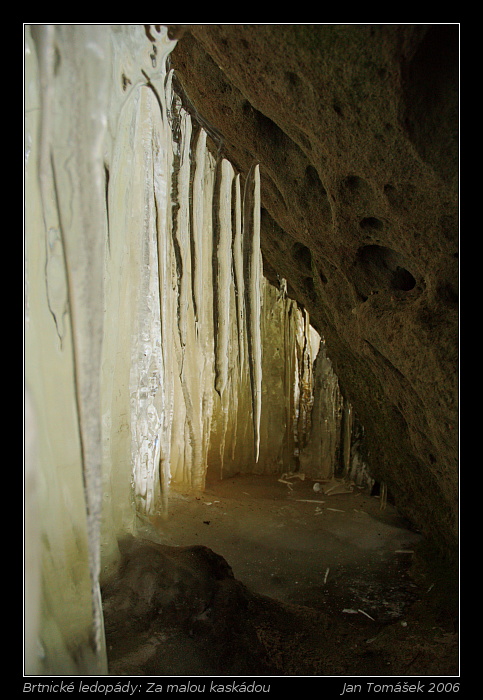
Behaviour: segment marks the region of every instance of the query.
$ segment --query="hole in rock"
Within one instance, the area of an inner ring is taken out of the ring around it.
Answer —
[[[394,289],[402,291],[409,291],[413,289],[416,285],[416,281],[412,274],[407,270],[397,265],[393,273],[392,285]]]
[[[303,281],[302,286],[303,292],[306,296],[310,302],[315,302],[317,299],[317,294],[313,277],[306,277]]]
[[[312,257],[310,249],[306,246],[299,242],[296,242],[292,249],[292,255],[294,260],[307,270],[311,272],[312,266]]]
[[[364,204],[365,206],[369,206],[372,199],[372,189],[370,183],[363,178],[357,175],[349,175],[342,180],[340,184],[340,195],[342,202],[346,205],[350,206],[354,204]]]
[[[360,223],[360,227],[364,229],[370,229],[381,230],[384,226],[382,221],[374,217],[367,217],[362,219]]]
[[[368,245],[360,248],[357,253],[354,271],[354,280],[359,293],[363,296],[368,296],[376,291],[391,290],[407,292],[413,289],[416,285],[416,279],[408,269],[402,256],[392,249],[378,245]]]

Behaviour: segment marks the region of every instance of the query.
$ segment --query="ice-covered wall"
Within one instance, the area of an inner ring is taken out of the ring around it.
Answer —
[[[260,173],[256,162],[244,182],[229,162],[214,152],[222,145],[218,135],[187,111],[175,89],[167,60],[174,45],[162,27],[156,26],[156,44],[148,40],[143,25],[27,26],[25,42],[25,301],[26,459],[25,482],[26,580],[26,671],[40,674],[101,673],[106,671],[100,584],[117,567],[117,537],[136,532],[137,517],[167,514],[169,488],[192,492],[204,489],[205,480],[239,472],[305,471],[318,478],[332,475],[341,439],[341,396],[323,342],[310,325],[309,315],[287,296],[284,279],[277,288],[264,279],[260,243]]]
[[[104,312],[103,267],[106,228],[102,162],[106,124],[109,76],[104,68],[110,51],[108,35],[97,27],[58,28],[38,26],[26,31],[25,54],[25,267],[25,355],[25,378],[31,409],[29,424],[35,426],[36,444],[27,457],[30,488],[25,493],[25,520],[30,544],[39,543],[41,595],[38,623],[39,639],[29,637],[27,645],[31,652],[26,661],[26,670],[50,673],[97,672],[105,666],[104,641],[98,581],[100,570],[99,524],[102,505],[101,473],[102,458],[101,423],[99,419],[100,375]],[[33,580],[38,573],[29,566],[25,580]]]

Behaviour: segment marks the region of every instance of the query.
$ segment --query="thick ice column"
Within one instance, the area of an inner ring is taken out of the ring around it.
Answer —
[[[106,262],[105,334],[103,364],[103,415],[105,430],[105,467],[106,515],[111,510],[110,523],[106,522],[106,540],[111,526],[115,532],[135,531],[134,498],[140,513],[148,514],[166,506],[171,437],[171,416],[173,393],[171,374],[172,284],[172,256],[169,244],[170,199],[169,182],[171,141],[164,92],[164,59],[170,44],[159,37],[161,65],[156,75],[148,76],[147,49],[143,29],[139,28],[140,35],[136,37],[127,32],[116,34],[116,73],[122,75],[124,69],[131,77],[129,91],[124,81],[112,92],[109,125],[110,140],[106,146],[106,157],[109,228]],[[126,64],[126,58],[133,60],[134,66]]]
[[[246,285],[246,302],[248,353],[252,398],[255,461],[258,461],[260,446],[260,428],[262,389],[262,358],[261,327],[261,286],[262,264],[260,248],[260,173],[258,164],[253,166],[248,174],[245,185],[243,213],[243,237]]]
[[[185,270],[186,293],[190,295],[186,300],[189,317],[187,341],[189,345],[188,352],[183,361],[185,387],[184,391],[191,451],[191,456],[187,461],[191,471],[189,482],[194,490],[204,489],[206,474],[206,460],[212,415],[213,355],[211,336],[212,330],[212,320],[207,313],[207,305],[212,305],[211,286],[207,273],[210,268],[211,236],[206,235],[205,225],[206,207],[205,198],[207,193],[212,194],[209,177],[210,163],[206,148],[206,136],[199,127],[197,137],[193,143],[191,119],[187,115],[183,118],[190,127],[183,130],[184,146],[183,167],[186,169],[183,176],[184,186],[188,200],[186,204],[188,218],[185,223],[189,237],[186,247],[187,252]],[[204,288],[209,284],[209,292]]]
[[[229,356],[231,349],[229,345],[230,336],[231,314],[232,266],[232,186],[234,174],[232,165],[226,159],[222,159],[218,166],[217,190],[214,203],[216,220],[214,232],[215,250],[214,272],[215,292],[215,341],[216,367],[215,388],[222,399],[228,383]]]
[[[171,476],[170,472],[172,433],[172,418],[174,407],[174,387],[171,367],[174,360],[174,352],[171,341],[172,327],[175,315],[175,302],[173,296],[173,253],[171,243],[171,220],[170,175],[172,166],[171,131],[167,116],[167,91],[163,90],[163,85],[168,82],[165,76],[166,59],[171,49],[170,42],[165,38],[160,58],[161,64],[160,74],[157,81],[157,95],[161,102],[162,130],[153,160],[154,172],[154,194],[159,295],[161,362],[159,454],[159,480],[160,502],[154,505],[155,512],[161,511],[165,518],[167,514],[169,490]]]
[[[195,145],[193,167],[192,222],[193,257],[193,268],[192,272],[193,282],[193,302],[198,335],[202,332],[201,320],[203,316],[205,275],[204,276],[205,267],[204,254],[208,246],[205,237],[204,225],[205,217],[205,172],[207,152],[206,147],[206,133],[203,129],[199,129]]]
[[[162,132],[161,116],[156,98],[148,87],[141,87],[139,91],[139,102],[136,106],[136,118],[137,132],[134,138],[133,158],[130,176],[132,180],[131,191],[133,198],[130,210],[125,211],[127,221],[139,230],[139,249],[132,253],[132,262],[139,266],[138,284],[132,287],[135,301],[134,321],[131,348],[130,389],[131,455],[136,502],[140,513],[151,513],[159,496],[159,482],[160,440],[163,405],[161,388],[164,382],[164,369],[161,346],[160,291],[159,287],[157,221],[154,179],[155,175],[154,162],[156,151],[156,142]]]
[[[100,530],[102,499],[102,458],[100,404],[100,370],[103,329],[103,259],[105,232],[104,172],[102,147],[106,124],[108,66],[110,59],[110,50],[105,31],[97,27],[58,27],[38,26],[30,30],[35,42],[41,91],[40,113],[41,117],[38,145],[38,178],[41,202],[41,213],[45,243],[46,301],[57,336],[58,347],[54,349],[49,368],[43,377],[33,376],[30,367],[27,372],[31,384],[33,403],[52,416],[57,408],[48,406],[52,398],[43,392],[48,383],[50,371],[56,372],[54,357],[58,361],[57,372],[58,408],[70,390],[74,392],[76,426],[70,439],[79,441],[91,588],[91,653],[95,655],[99,671],[106,665],[99,586],[100,562]],[[69,673],[68,648],[75,640],[64,638],[65,648],[61,651],[58,645],[47,663],[58,664]],[[79,495],[74,481],[69,484],[71,503],[67,504],[72,520],[81,519]],[[59,604],[51,620],[42,622],[45,645],[56,645],[51,634],[46,631],[46,625],[65,625],[56,615],[62,610]],[[68,450],[58,450],[53,462],[47,468],[43,452],[40,469],[59,469],[59,477]],[[44,581],[60,566],[61,554],[52,541],[50,566],[45,569]],[[37,348],[49,346],[48,330],[45,335],[37,324],[42,312],[36,308]],[[60,385],[61,365],[66,369],[70,359],[73,363],[71,384]],[[29,237],[35,233],[37,224],[30,222]],[[79,615],[79,624],[87,623],[85,616]],[[86,639],[83,651],[87,653],[90,644]],[[72,81],[72,75],[81,75],[80,81]],[[83,647],[82,634],[78,634],[78,644]],[[44,381],[44,388],[39,387],[39,379]],[[31,197],[36,186],[32,182]],[[56,509],[52,503],[52,518]],[[79,531],[78,543],[83,539]],[[35,257],[29,263],[36,265]]]
[[[225,448],[230,417],[233,406],[231,399],[231,381],[230,366],[233,360],[233,347],[231,343],[232,323],[232,307],[231,303],[233,286],[232,247],[232,188],[234,173],[232,165],[224,158],[217,163],[213,205],[213,303],[215,366],[215,389],[219,397],[218,428],[218,437],[221,467],[223,469]]]
[[[63,72],[66,80],[83,64],[85,76],[78,93],[71,90],[71,95],[76,97],[70,104],[70,115],[65,107],[61,124],[56,124],[55,141],[51,145],[51,167],[57,196],[68,278],[70,314],[73,337],[77,406],[81,439],[86,500],[91,575],[93,584],[94,636],[97,653],[102,656],[104,646],[100,597],[98,585],[100,570],[100,525],[102,502],[102,456],[100,418],[100,366],[103,330],[103,259],[105,232],[104,174],[102,146],[106,122],[106,107],[107,77],[101,63],[109,60],[109,47],[104,31],[74,32],[65,28],[56,36],[60,51],[68,63]],[[66,161],[64,149],[66,144],[71,144],[71,157]],[[84,185],[79,188],[72,185],[77,177]],[[62,50],[70,42],[70,51]]]
[[[241,382],[245,374],[245,353],[246,331],[245,325],[246,321],[245,302],[245,283],[243,257],[242,197],[241,196],[241,189],[240,176],[238,173],[234,180],[234,214],[233,257],[236,311],[237,317],[238,345],[240,380]]]
[[[199,373],[201,388],[198,398],[198,410],[202,427],[202,451],[203,485],[206,478],[207,462],[214,406],[214,391],[215,369],[214,345],[213,292],[213,270],[212,203],[216,162],[206,147],[206,135],[202,136],[205,132],[200,131],[199,137],[202,147],[197,148],[193,192],[193,221],[199,221],[193,232],[195,244],[195,263],[194,278],[196,305],[196,336],[197,340],[196,351],[199,361]]]
[[[113,526],[114,531],[134,530],[132,498],[138,498],[146,503],[150,465],[139,453],[145,436],[154,446],[153,426],[149,427],[149,406],[163,378],[160,353],[159,280],[151,271],[151,264],[159,274],[157,249],[155,192],[153,180],[153,163],[149,157],[158,109],[155,99],[148,87],[138,84],[126,99],[112,127],[113,141],[109,161],[108,207],[109,213],[109,244],[106,257],[106,306],[103,387],[103,410],[106,442],[105,467],[106,508],[113,502]],[[148,430],[143,437],[145,423]]]
[[[192,287],[190,213],[190,178],[191,166],[190,155],[192,126],[190,117],[181,107],[181,102],[177,96],[173,95],[171,101],[171,127],[173,135],[173,166],[171,190],[172,222],[172,238],[176,277],[173,291],[177,297],[174,302],[177,334],[171,339],[176,355],[176,363],[172,368],[180,389],[177,401],[182,404],[182,411],[175,403],[173,421],[178,425],[179,433],[175,432],[173,436],[181,437],[180,458],[182,462],[183,479],[188,485],[199,468],[199,459],[200,439],[193,401],[194,386],[193,365],[197,358],[193,350],[191,335],[193,321],[192,314]]]
[[[211,424],[212,400],[207,393],[213,390],[212,368],[213,354],[210,345],[213,324],[207,313],[207,308],[213,306],[213,293],[209,276],[212,232],[206,230],[206,211],[205,190],[212,195],[212,189],[205,168],[210,169],[210,162],[207,158],[205,136],[199,136],[194,147],[192,121],[188,113],[182,109],[172,112],[173,128],[179,140],[174,161],[173,186],[173,240],[177,270],[178,297],[177,302],[179,334],[174,340],[177,356],[177,374],[179,378],[180,390],[174,416],[176,423],[184,414],[184,450],[179,455],[178,468],[172,472],[176,481],[196,490],[202,489],[205,484],[207,443]],[[230,322],[221,297],[218,328]],[[217,357],[218,366],[228,363],[228,350],[226,346],[221,357]],[[221,264],[221,288],[230,283],[226,279],[225,264]],[[219,333],[223,340],[223,327]],[[228,374],[221,369],[221,376]]]

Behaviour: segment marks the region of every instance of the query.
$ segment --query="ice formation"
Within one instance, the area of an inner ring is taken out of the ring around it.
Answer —
[[[277,288],[264,278],[260,242],[260,170],[256,162],[245,179],[221,155],[219,136],[185,107],[182,97],[174,88],[168,58],[175,44],[159,25],[151,42],[142,25],[40,25],[26,29],[25,58],[26,215],[25,219],[26,383],[29,392],[27,433],[34,424],[36,441],[26,456],[26,525],[31,545],[27,569],[29,604],[34,608],[28,629],[26,669],[30,673],[97,674],[106,670],[99,585],[117,566],[117,537],[136,532],[138,518],[167,513],[170,488],[192,493],[203,489],[208,472],[216,478],[239,472],[265,473],[302,470],[318,479],[334,474],[343,434],[345,470],[349,471],[350,429],[337,381],[320,335],[311,327],[308,313],[287,297],[284,279]],[[34,589],[41,574],[43,585],[41,595]]]

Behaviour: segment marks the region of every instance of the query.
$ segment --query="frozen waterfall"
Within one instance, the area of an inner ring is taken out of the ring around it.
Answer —
[[[100,582],[114,571],[118,560],[117,539],[127,533],[136,534],[139,519],[168,513],[170,489],[192,494],[203,490],[208,473],[215,479],[239,472],[272,473],[302,470],[318,479],[332,475],[341,443],[343,401],[323,340],[310,324],[308,313],[286,295],[284,279],[277,288],[264,278],[260,241],[260,172],[257,162],[245,178],[221,154],[217,135],[186,109],[174,86],[168,58],[175,45],[159,25],[151,42],[142,25],[38,25],[25,28],[25,378],[27,391],[25,509],[27,539],[26,592],[29,613],[26,630],[26,672],[42,674],[98,674],[106,672]]]

